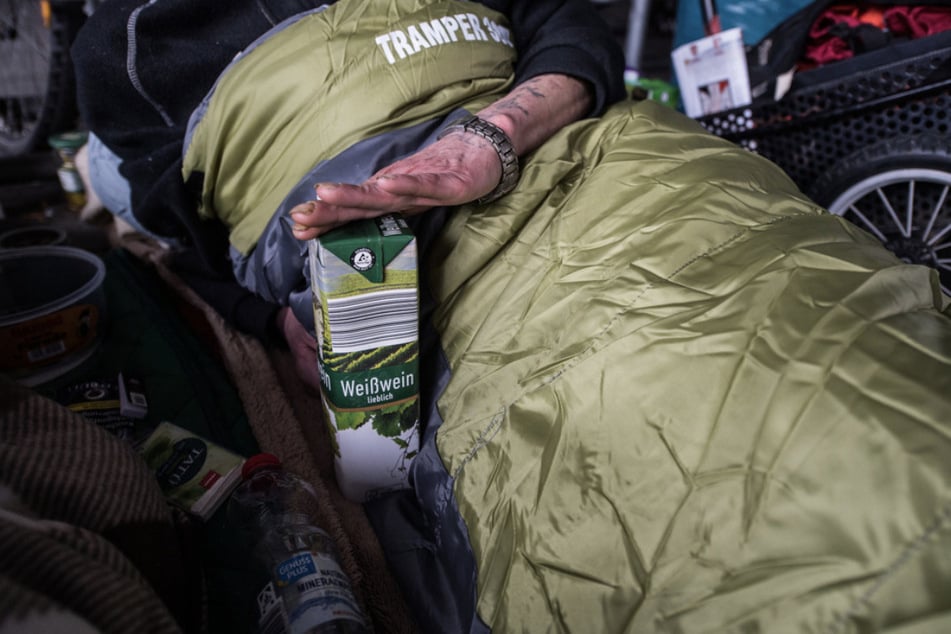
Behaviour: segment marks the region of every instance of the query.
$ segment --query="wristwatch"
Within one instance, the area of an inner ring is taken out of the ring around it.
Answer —
[[[497,153],[501,162],[502,170],[501,178],[496,188],[475,202],[482,204],[491,202],[510,192],[516,185],[519,179],[520,173],[518,158],[513,145],[507,134],[499,127],[477,116],[473,115],[464,118],[450,125],[440,133],[438,138],[442,138],[451,132],[459,130],[481,136],[489,141]]]

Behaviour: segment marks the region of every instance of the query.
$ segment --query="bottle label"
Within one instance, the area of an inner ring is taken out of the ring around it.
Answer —
[[[274,577],[279,593],[284,596],[290,633],[308,632],[319,625],[338,620],[352,620],[364,624],[362,616],[352,591],[349,580],[336,561],[328,556],[307,551],[297,553],[276,565]]]
[[[100,311],[94,304],[75,304],[54,312],[43,315],[0,329],[0,350],[5,351],[0,360],[0,372],[32,371],[36,368],[56,362],[61,362],[69,355],[77,355],[95,342],[100,333]],[[14,311],[21,307],[13,303]],[[8,301],[3,308],[11,306]]]
[[[80,193],[84,192],[84,186],[80,174],[75,169],[63,168],[58,168],[57,173],[63,190],[68,193]]]

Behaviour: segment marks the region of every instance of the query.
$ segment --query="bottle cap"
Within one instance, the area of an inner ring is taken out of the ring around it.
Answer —
[[[71,131],[52,136],[48,139],[49,145],[55,149],[78,149],[87,143],[88,133],[84,131]]]
[[[253,473],[259,469],[270,466],[281,466],[282,462],[277,456],[269,453],[258,453],[248,458],[245,462],[242,468],[242,478],[247,479]]]

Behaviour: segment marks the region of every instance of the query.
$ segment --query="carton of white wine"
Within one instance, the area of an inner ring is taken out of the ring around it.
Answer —
[[[410,464],[418,449],[419,391],[418,357],[419,309],[416,239],[402,216],[388,215],[379,218],[353,222],[309,242],[309,257],[318,343],[318,359],[325,417],[335,444],[337,481],[344,495],[360,503],[384,492],[405,487]]]

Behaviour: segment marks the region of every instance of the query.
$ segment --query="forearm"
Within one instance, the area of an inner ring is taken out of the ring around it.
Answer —
[[[523,155],[537,148],[559,129],[583,116],[591,107],[592,97],[590,88],[585,82],[566,75],[554,74],[543,74],[530,79],[520,84],[504,97],[479,112],[479,116],[501,128],[510,138],[518,155]]]
[[[588,109],[582,116],[599,116],[609,105],[626,97],[623,83],[624,61],[623,48],[609,27],[588,0],[547,0],[543,2],[530,2],[523,0],[477,0],[503,13],[509,18],[518,54],[515,71],[516,84],[549,73],[557,73],[570,76],[586,82],[590,87],[592,98]]]

